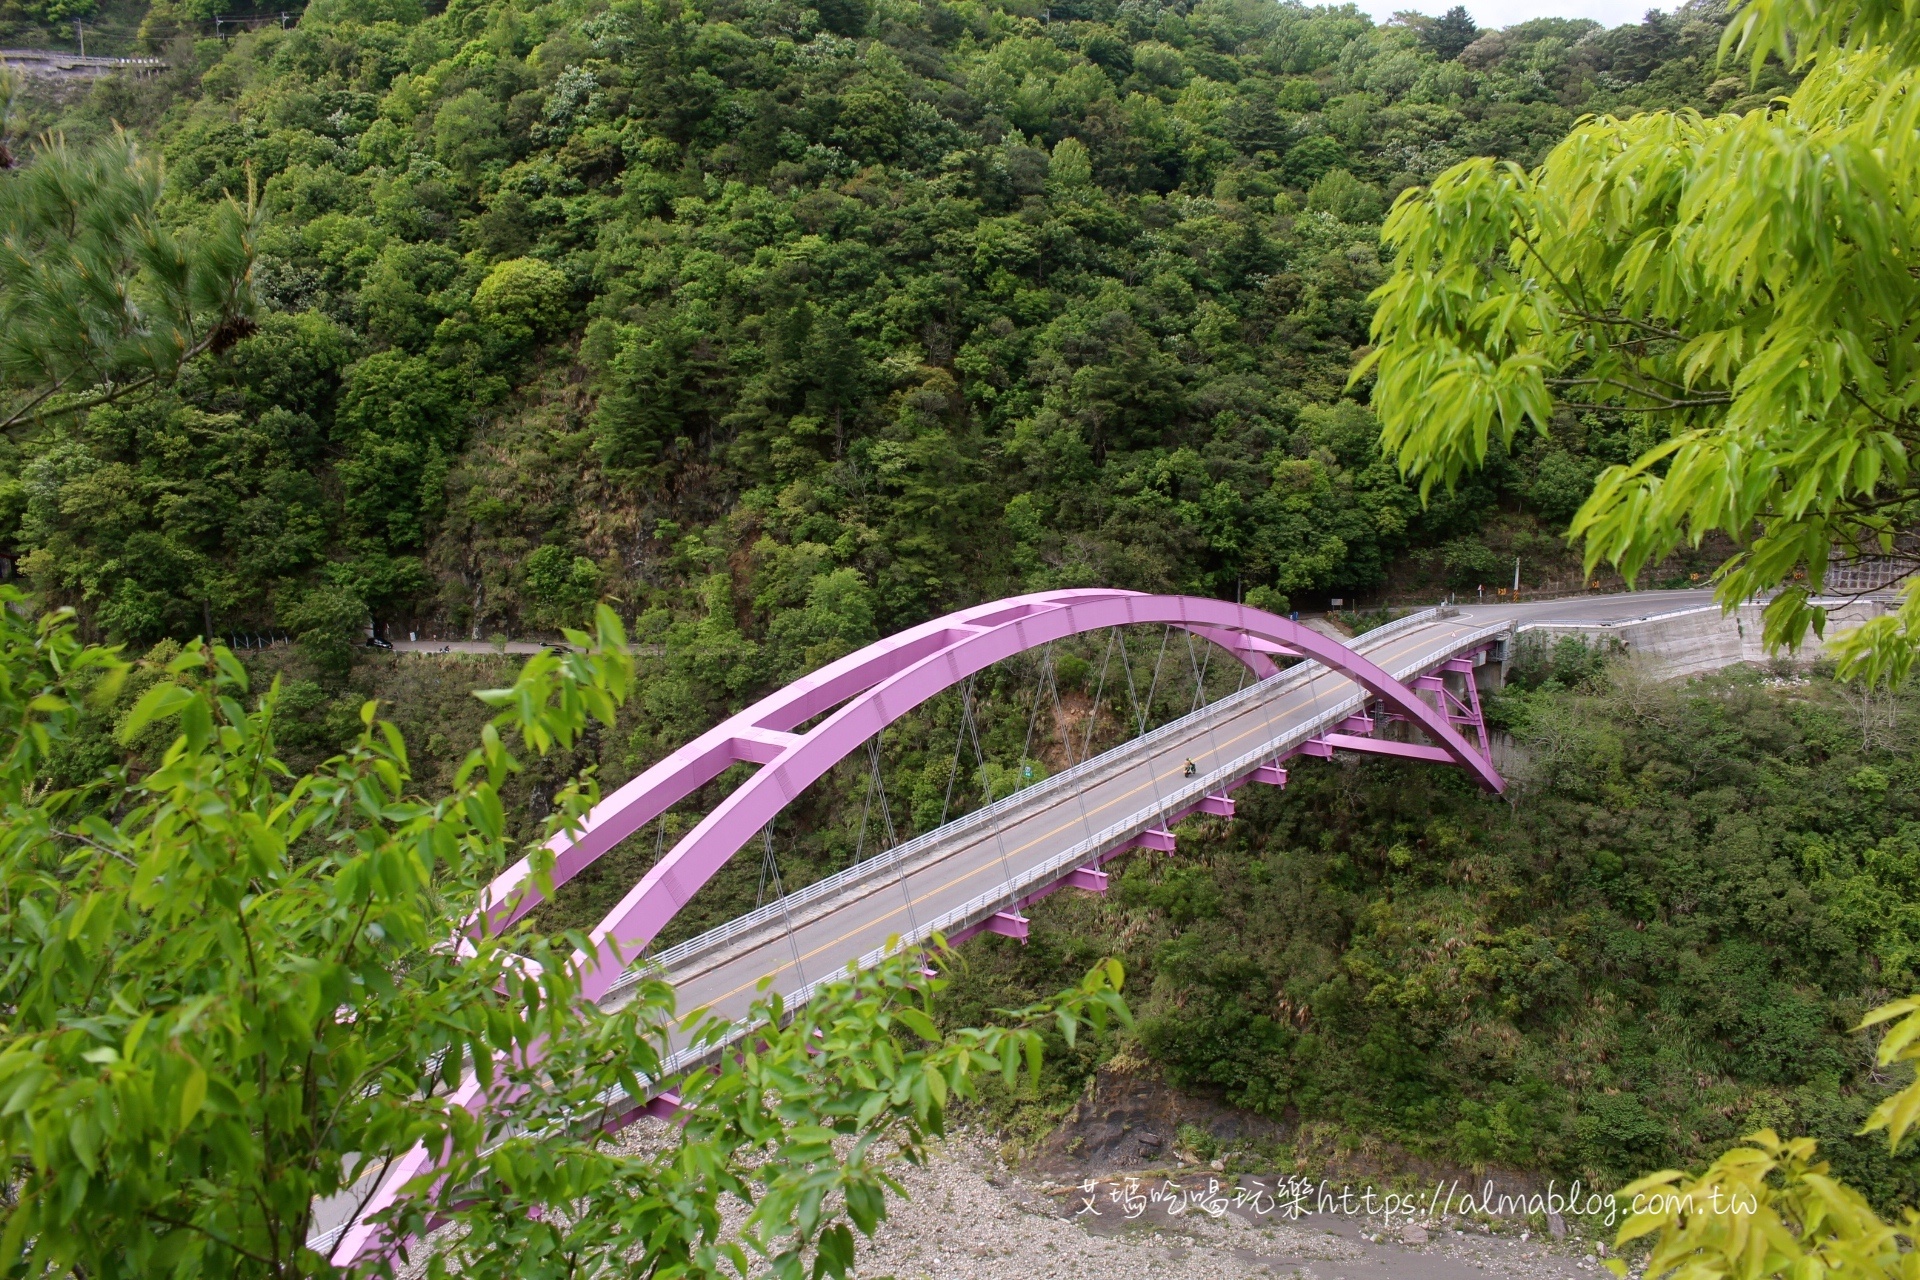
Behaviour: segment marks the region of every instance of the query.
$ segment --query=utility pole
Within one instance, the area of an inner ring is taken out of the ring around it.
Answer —
[[[1516,555],[1513,583],[1513,595],[1517,599],[1520,587],[1520,557]]]
[[[79,50],[79,54],[83,57],[85,56],[84,35],[84,30],[82,20],[76,17],[75,21],[76,39]]]

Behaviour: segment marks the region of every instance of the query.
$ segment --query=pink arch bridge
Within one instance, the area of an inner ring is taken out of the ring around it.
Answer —
[[[872,737],[937,694],[1002,659],[1075,634],[1128,624],[1171,624],[1216,643],[1263,679],[1277,673],[1274,657],[1305,657],[1348,677],[1433,740],[1433,749],[1403,753],[1460,764],[1492,792],[1505,786],[1479,744],[1462,737],[1459,721],[1354,649],[1288,619],[1246,606],[1202,598],[1157,596],[1110,590],[1068,590],[1012,598],[960,611],[889,637],[810,674],[723,722],[617,790],[590,814],[577,838],[556,840],[555,885],[565,881],[736,762],[762,766],[652,867],[591,935],[602,953],[587,959],[592,971],[585,988],[590,999],[602,996],[621,971],[613,950],[630,957],[651,941],[699,888],[803,790]],[[501,875],[490,891],[490,923],[497,928],[513,922],[539,904],[525,860]],[[833,713],[807,732],[795,728],[831,709]],[[1477,722],[1477,696],[1466,719]]]
[[[592,951],[579,956],[587,999],[614,999],[635,976],[627,966],[709,879],[811,784],[909,712],[996,662],[1077,634],[1136,624],[1171,625],[1219,646],[1257,678],[1238,693],[650,959],[680,990],[682,1004],[732,1016],[768,973],[798,1000],[852,963],[875,963],[885,936],[916,944],[937,929],[955,939],[986,931],[1025,937],[1023,906],[1064,885],[1103,890],[1102,862],[1125,848],[1173,849],[1172,824],[1194,811],[1232,815],[1231,790],[1251,780],[1284,785],[1287,758],[1356,749],[1460,766],[1489,791],[1504,787],[1489,758],[1474,672],[1509,630],[1432,610],[1369,633],[1352,646],[1263,610],[1210,599],[1087,588],[1036,593],[972,607],[903,631],[813,672],[716,726],[606,797],[572,839],[556,839],[553,881],[562,884],[735,763],[759,766],[653,865],[590,934]],[[502,873],[486,895],[486,927],[504,928],[540,904],[525,861]],[[377,1213],[395,1189],[430,1164],[420,1150],[395,1166],[360,1215]],[[374,1246],[369,1227],[341,1222],[334,1257],[343,1262]],[[1385,737],[1376,731],[1393,720],[1416,730],[1425,743]]]

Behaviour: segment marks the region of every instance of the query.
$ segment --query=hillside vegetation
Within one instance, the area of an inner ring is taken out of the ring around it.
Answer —
[[[702,691],[723,702],[950,606],[1027,586],[1091,583],[1309,601],[1413,582],[1462,589],[1508,581],[1516,553],[1527,581],[1579,572],[1556,536],[1600,466],[1638,451],[1625,421],[1575,420],[1428,509],[1381,459],[1364,399],[1341,394],[1378,280],[1377,218],[1396,193],[1475,153],[1533,161],[1583,112],[1752,102],[1779,85],[1719,75],[1716,14],[1694,9],[1612,31],[1561,19],[1481,33],[1463,13],[1378,28],[1356,12],[1241,0],[1037,6],[971,3],[454,3],[430,17],[406,0],[317,0],[293,29],[173,43],[170,75],[101,85],[86,99],[22,109],[15,133],[57,122],[75,139],[122,121],[163,154],[181,214],[258,183],[267,209],[255,282],[267,310],[258,333],[161,396],[6,445],[0,469],[0,536],[47,599],[74,603],[99,634],[136,641],[275,627],[316,637],[354,633],[368,612],[389,633],[484,635],[554,627],[606,594],[659,637],[673,620],[730,619],[740,637]],[[153,34],[189,30],[200,9],[162,4],[144,19]]]
[[[1875,1067],[1872,1035],[1851,1032],[1866,1011],[1920,982],[1920,921],[1913,906],[1920,863],[1920,791],[1910,697],[1897,709],[1822,678],[1776,679],[1748,669],[1683,685],[1653,684],[1574,645],[1554,660],[1538,651],[1496,708],[1515,733],[1507,799],[1483,797],[1458,772],[1402,763],[1296,761],[1285,793],[1245,789],[1236,821],[1194,820],[1182,827],[1177,857],[1135,855],[1105,900],[1059,894],[1035,911],[1030,945],[977,943],[950,1010],[962,1020],[1044,989],[1087,956],[1117,954],[1128,964],[1147,1070],[1286,1124],[1303,1159],[1360,1149],[1387,1168],[1403,1153],[1475,1167],[1494,1163],[1613,1187],[1647,1169],[1700,1165],[1757,1128],[1815,1136],[1838,1173],[1880,1205],[1911,1203],[1920,1190],[1920,1162],[1857,1130],[1905,1073]],[[1102,1055],[1055,1045],[1050,1088],[1001,1096],[999,1115],[1027,1132],[1062,1114]]]
[[[121,123],[164,159],[179,216],[258,186],[260,328],[165,391],[0,444],[0,536],[44,601],[73,604],[90,633],[171,657],[194,634],[286,630],[303,645],[260,661],[290,675],[284,748],[303,769],[356,735],[361,697],[392,703],[422,779],[445,782],[484,711],[463,696],[504,666],[355,656],[360,630],[470,636],[549,631],[611,597],[642,644],[635,701],[505,791],[518,835],[545,819],[561,781],[591,763],[616,784],[761,691],[941,610],[1022,589],[1090,583],[1235,596],[1274,608],[1404,590],[1460,590],[1578,573],[1559,535],[1601,466],[1637,456],[1654,437],[1621,416],[1568,417],[1427,507],[1380,454],[1365,387],[1343,390],[1381,278],[1378,219],[1397,193],[1474,154],[1534,162],[1585,112],[1749,107],[1787,82],[1721,74],[1718,11],[1697,6],[1612,31],[1561,19],[1484,32],[1462,13],[1377,26],[1353,11],[1241,0],[1014,3],[452,3],[433,15],[407,0],[314,0],[294,28],[195,41],[208,7],[162,2],[141,20],[176,63],[167,75],[17,104],[9,145],[54,125],[81,141]],[[1857,1015],[1920,977],[1913,746],[1824,680],[1773,688],[1756,674],[1657,689],[1572,652],[1537,666],[1496,708],[1521,745],[1519,804],[1477,797],[1451,772],[1375,763],[1303,766],[1285,796],[1250,797],[1232,827],[1189,826],[1177,858],[1134,857],[1106,902],[1050,901],[1029,948],[984,944],[947,1010],[961,1019],[1055,988],[1068,967],[1114,951],[1135,975],[1142,1052],[1175,1082],[1274,1117],[1466,1163],[1500,1162],[1606,1179],[1710,1153],[1762,1123],[1832,1139],[1845,1172],[1884,1203],[1916,1194],[1914,1166],[1848,1138],[1880,1091]],[[1005,789],[1029,739],[1042,771],[1071,761],[1070,732],[1097,750],[1129,715],[1092,640],[1059,654],[1063,707],[1031,738],[1037,667],[1012,664],[976,689],[988,765],[961,767],[959,702],[943,698],[888,736],[881,764],[894,812],[877,817],[857,760],[803,798],[777,834],[789,888],[907,833]],[[652,856],[657,828],[583,877],[542,922],[590,924]],[[1055,1045],[1046,1085],[1000,1101],[1057,1116],[1104,1050]],[[761,891],[750,855],[725,870],[674,927],[685,933],[751,905]],[[89,723],[49,766],[76,783],[121,759],[104,723]],[[1185,711],[1199,671],[1167,679],[1154,718]],[[0,19],[39,31],[71,11],[14,4]]]

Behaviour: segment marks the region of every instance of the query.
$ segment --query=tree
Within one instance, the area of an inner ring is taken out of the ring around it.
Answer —
[[[355,649],[368,618],[367,605],[352,591],[334,585],[320,585],[296,594],[290,593],[278,602],[276,612],[281,623],[290,630],[309,659],[322,670],[336,675],[345,673],[352,665]]]
[[[529,555],[524,567],[525,590],[535,607],[528,612],[536,619],[566,622],[585,615],[598,593],[601,570],[591,559],[579,556],[569,557],[564,549],[556,545],[548,544],[536,549]]]
[[[515,344],[524,343],[557,327],[565,319],[569,289],[565,275],[554,267],[531,258],[518,258],[495,264],[475,290],[473,304],[477,316]]]
[[[250,182],[244,204],[229,195],[197,228],[175,228],[165,214],[162,169],[124,134],[97,145],[74,149],[59,134],[44,138],[26,164],[0,174],[0,431],[97,406],[172,380],[188,362],[205,353],[223,352],[255,330],[251,274],[258,209]]]
[[[1737,544],[1714,578],[1724,606],[1773,590],[1764,633],[1769,645],[1796,645],[1826,622],[1816,603],[1831,559],[1895,553],[1920,514],[1920,484],[1909,455],[1920,439],[1920,380],[1912,335],[1920,317],[1920,285],[1912,271],[1920,224],[1920,26],[1895,5],[1751,0],[1735,13],[1721,48],[1748,57],[1756,77],[1776,54],[1806,73],[1791,97],[1740,116],[1666,112],[1586,121],[1532,170],[1486,159],[1463,162],[1397,202],[1383,230],[1396,270],[1375,295],[1374,346],[1352,376],[1372,374],[1383,443],[1424,487],[1453,485],[1530,427],[1542,433],[1563,409],[1642,419],[1656,441],[1631,462],[1606,468],[1572,521],[1571,536],[1584,539],[1588,571],[1608,560],[1632,579],[1676,548],[1718,531]],[[1910,584],[1903,608],[1835,641],[1843,672],[1872,680],[1904,678],[1920,651],[1920,586]]]
[[[504,1274],[537,1254],[556,1276],[593,1274],[644,1242],[643,1272],[704,1276],[747,1269],[745,1254],[719,1237],[721,1197],[746,1204],[742,1240],[784,1276],[846,1272],[855,1230],[871,1232],[892,1189],[880,1143],[918,1157],[976,1071],[1038,1066],[1039,1025],[1125,1016],[1110,963],[1063,997],[1013,1014],[1009,1028],[942,1033],[926,1015],[930,986],[907,955],[835,987],[793,1018],[771,997],[738,1029],[708,1021],[701,1034],[757,1044],[688,1086],[681,1141],[654,1158],[616,1154],[599,1140],[609,1090],[657,1073],[674,1015],[671,989],[655,982],[613,1015],[579,1001],[572,957],[587,939],[517,930],[451,945],[489,879],[515,854],[499,789],[521,766],[507,739],[536,754],[574,745],[593,719],[610,726],[633,681],[620,623],[603,606],[594,635],[567,633],[579,652],[535,655],[511,687],[478,695],[499,711],[443,796],[416,795],[400,734],[367,703],[356,743],[297,779],[274,757],[281,685],[250,702],[248,671],[225,648],[195,645],[139,679],[146,690],[129,709],[115,702],[129,667],[112,651],[79,642],[70,613],[28,622],[19,593],[0,589],[0,1005],[9,1012],[0,1040],[0,1143],[9,1167],[0,1270],[43,1276],[319,1276],[339,1273],[307,1245],[314,1205],[421,1143],[445,1153],[448,1178],[421,1178],[392,1210],[402,1231],[449,1214],[465,1229],[452,1254],[468,1275]],[[49,785],[55,754],[106,716],[136,754],[74,786]],[[598,794],[590,775],[565,786],[536,842],[579,816]],[[451,1100],[468,1079],[495,1101],[472,1114]]]
[[[1476,24],[1466,8],[1457,5],[1438,18],[1426,22],[1420,29],[1420,41],[1440,61],[1453,61],[1469,45],[1477,39],[1479,32]]]
[[[1897,1224],[1884,1221],[1858,1191],[1833,1176],[1810,1138],[1782,1140],[1772,1129],[1762,1129],[1728,1151],[1697,1176],[1665,1169],[1622,1187],[1616,1198],[1636,1208],[1617,1234],[1619,1244],[1654,1235],[1646,1277],[1739,1275],[1748,1277],[1827,1274],[1860,1279],[1906,1280],[1920,1232],[1920,1213],[1908,1206]],[[1892,1022],[1876,1054],[1881,1067],[1920,1060],[1920,995],[1874,1009],[1856,1031]],[[1920,1080],[1882,1101],[1860,1132],[1886,1131],[1891,1152],[1920,1120]],[[1626,1264],[1616,1257],[1607,1263],[1617,1276],[1626,1276]]]

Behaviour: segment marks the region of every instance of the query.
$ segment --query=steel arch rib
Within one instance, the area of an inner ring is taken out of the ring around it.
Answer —
[[[807,787],[872,736],[930,699],[993,663],[1070,635],[1128,624],[1173,624],[1222,646],[1260,678],[1276,672],[1273,655],[1309,657],[1355,681],[1414,723],[1490,791],[1503,790],[1503,779],[1445,718],[1384,669],[1337,641],[1276,615],[1243,605],[1203,598],[1088,589],[1038,593],[975,606],[903,631],[809,674],[723,722],[625,784],[590,811],[576,835],[553,840],[555,886],[572,877],[684,797],[737,762],[762,765],[659,860],[590,933],[591,953],[576,953],[583,998],[597,1001],[619,977],[626,964],[731,857]],[[344,1265],[376,1247],[376,1230],[364,1220],[392,1202],[399,1187],[436,1163],[423,1147],[399,1159],[338,1244],[332,1258]],[[541,901],[525,858],[496,878],[483,897],[485,927],[498,930],[523,917]],[[470,1076],[449,1101],[474,1110],[485,1105],[483,1092]],[[827,711],[825,719],[802,734],[794,729]]]
[[[1073,634],[1126,624],[1174,624],[1220,644],[1262,677],[1276,670],[1269,653],[1298,653],[1347,676],[1408,718],[1491,791],[1504,788],[1492,766],[1445,718],[1383,669],[1337,641],[1265,611],[1214,599],[1084,589],[1023,596],[961,611],[885,639],[812,674],[731,718],[630,782],[594,808],[576,839],[556,838],[554,882],[563,882],[677,801],[736,762],[764,766],[727,796],[642,877],[589,936],[595,952],[579,955],[585,998],[599,999],[635,953],[648,943],[727,860],[802,791],[869,738],[931,698],[997,661]],[[505,872],[488,891],[494,928],[519,918],[539,902],[525,861]],[[792,728],[837,705],[815,728],[799,735]]]

